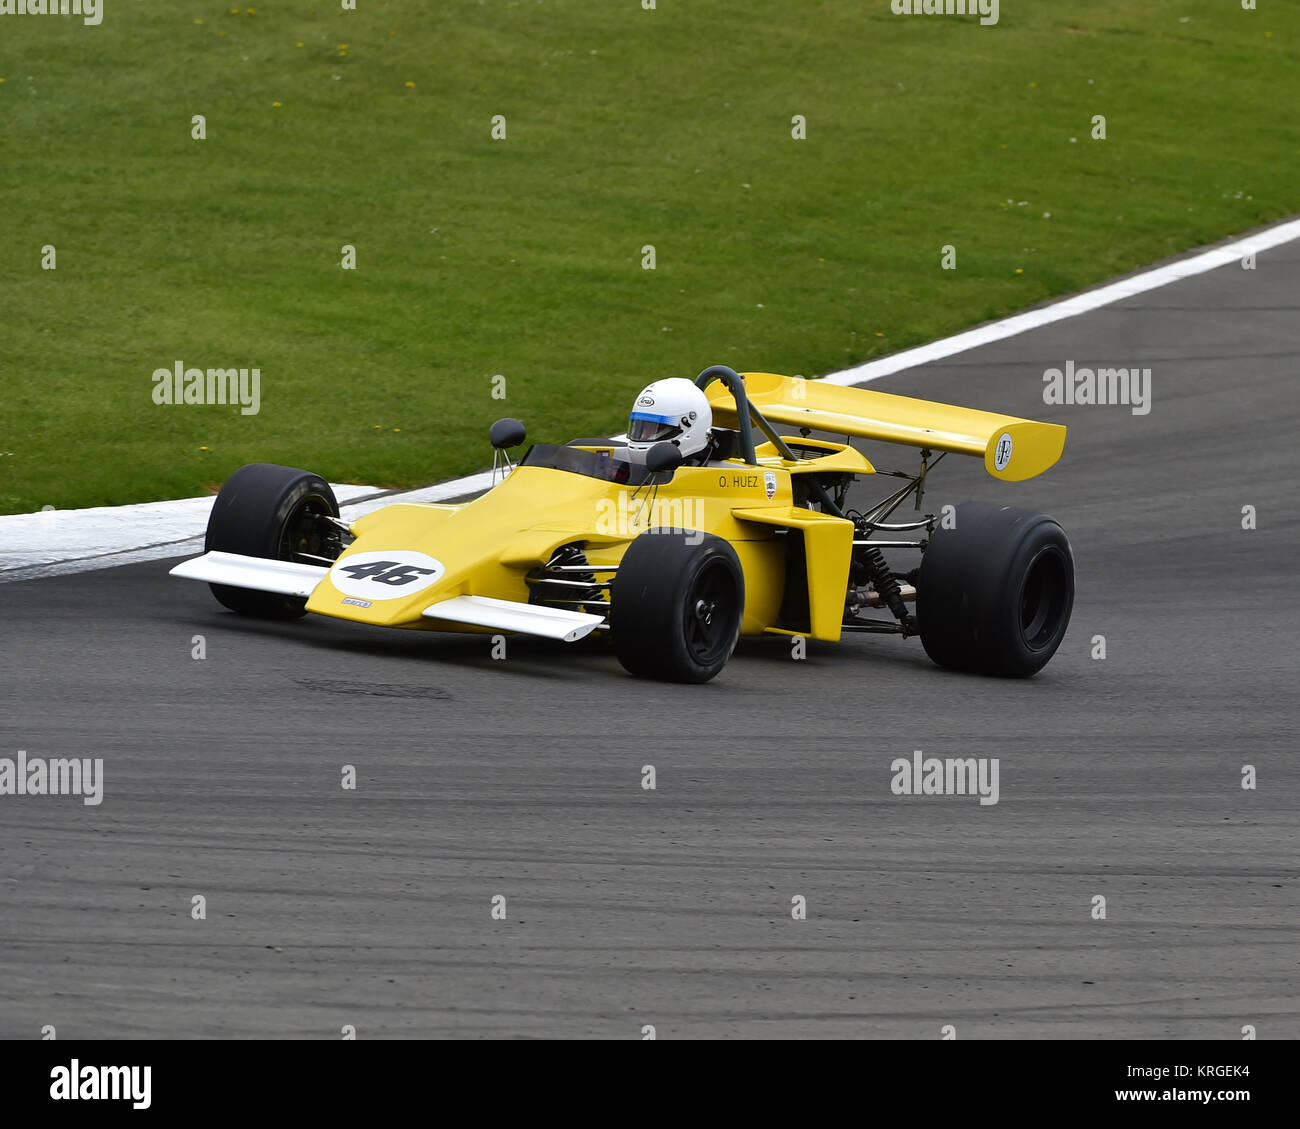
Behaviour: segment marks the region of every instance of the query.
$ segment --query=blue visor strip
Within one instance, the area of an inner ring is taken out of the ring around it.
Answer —
[[[679,421],[679,417],[675,415],[661,415],[642,411],[634,410],[630,416],[631,420],[652,422],[656,422],[667,425],[672,424],[677,424]]]

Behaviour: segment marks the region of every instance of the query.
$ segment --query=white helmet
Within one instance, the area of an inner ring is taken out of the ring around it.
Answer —
[[[670,441],[677,445],[685,459],[704,451],[711,443],[712,411],[707,397],[691,380],[683,378],[668,378],[651,383],[638,396],[631,412],[628,430],[628,452],[634,460],[643,461],[648,450],[656,443]]]

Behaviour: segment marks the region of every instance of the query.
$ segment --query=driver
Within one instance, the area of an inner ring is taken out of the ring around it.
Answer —
[[[636,399],[629,419],[627,454],[628,461],[643,463],[650,448],[659,442],[672,442],[682,453],[684,465],[703,465],[712,446],[712,414],[709,402],[703,391],[690,380],[683,378],[667,378],[649,384]]]

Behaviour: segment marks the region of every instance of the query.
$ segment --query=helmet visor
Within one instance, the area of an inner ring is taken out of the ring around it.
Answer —
[[[635,411],[631,416],[627,433],[629,441],[636,443],[652,443],[668,440],[681,433],[680,421],[675,417],[668,417]]]

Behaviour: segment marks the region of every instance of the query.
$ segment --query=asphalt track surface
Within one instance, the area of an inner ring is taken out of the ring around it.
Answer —
[[[1300,243],[1262,255],[1255,272],[1228,267],[878,383],[874,387],[1068,424],[1064,460],[1043,478],[1011,487],[953,455],[934,473],[925,509],[975,496],[1050,511],[1071,533],[1080,583],[1071,628],[1056,659],[1034,680],[1009,682],[949,674],[931,666],[917,642],[867,636],[815,645],[796,663],[785,640],[745,642],[718,680],[698,688],[633,681],[601,646],[511,640],[506,662],[492,661],[486,639],[387,632],[310,619],[283,626],[243,621],[218,608],[203,586],[167,578],[168,561],[0,586],[1,755],[104,757],[105,802],[93,808],[72,797],[0,797],[0,1037],[36,1038],[47,1023],[62,1037],[285,1037],[394,1036],[623,1037],[775,1036],[936,1038],[951,1023],[960,1038],[1238,1038],[1247,1024],[1262,1038],[1299,1037],[1295,723],[1300,392]],[[890,762],[918,748],[927,755],[1000,758],[1000,801],[892,795]],[[1042,404],[1042,372],[1065,363],[1152,367],[1152,410]],[[912,465],[906,448],[872,448],[880,467]],[[342,765],[356,765],[358,790],[341,788]],[[193,635],[206,636],[207,660],[190,659]],[[207,920],[191,919],[193,895],[206,897]],[[1244,505],[1257,507],[1258,529],[1242,530]],[[1258,788],[1240,787],[1244,764],[1256,766]],[[807,920],[792,918],[793,896],[807,898]],[[640,787],[645,764],[656,767],[656,790]],[[506,920],[490,916],[496,894],[506,896]],[[1105,635],[1106,659],[1091,658],[1094,635]],[[1106,919],[1092,919],[1093,896],[1106,897]]]

